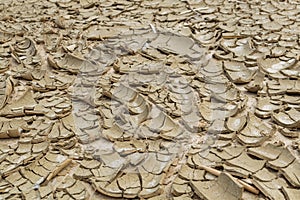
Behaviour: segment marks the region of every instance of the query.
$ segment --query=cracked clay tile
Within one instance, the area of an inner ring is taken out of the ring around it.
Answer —
[[[89,27],[86,32],[86,37],[90,40],[102,40],[104,39],[117,37],[121,32],[118,29],[110,27],[109,28],[97,27],[91,26],[93,27]]]
[[[173,183],[172,186],[172,194],[175,196],[181,196],[185,194],[190,195],[192,195],[193,192],[191,187],[187,184],[179,184]]]
[[[297,188],[299,188],[300,186],[300,164],[299,160],[295,159],[293,163],[291,163],[288,167],[284,168],[282,168],[281,167],[280,172],[281,170],[284,176],[289,182],[291,185]]]
[[[9,61],[4,60],[0,59],[0,73],[2,73],[8,70],[9,68],[9,63],[10,65]]]
[[[86,72],[92,72],[97,71],[97,65],[92,63],[89,61],[76,56],[71,54],[67,53],[64,57],[57,61],[52,58],[53,57],[48,57],[48,61],[49,65],[55,68],[62,69],[69,71],[72,73],[77,74],[75,73],[81,72],[85,73]]]
[[[41,178],[42,177],[38,175],[29,170],[27,170],[24,168],[23,167],[20,171],[20,172],[23,176],[24,178],[28,179],[31,183],[35,184],[35,183],[39,182],[39,181]]]
[[[262,59],[262,58],[257,60],[257,63],[261,70],[265,71],[263,72],[272,73],[270,74],[279,72],[282,70],[291,68],[297,61],[296,59],[291,59],[287,61],[281,61],[280,59],[276,58],[272,58]]]
[[[0,126],[0,138],[16,138],[21,136],[21,134],[22,130],[26,127],[26,123],[24,120],[20,119],[16,119],[16,118],[13,120],[2,119],[0,118],[1,119]]]
[[[294,138],[299,138],[300,136],[300,131],[297,129],[281,128],[279,128],[279,132],[283,135],[287,137]]]
[[[113,147],[120,155],[124,156],[130,154],[131,154],[137,151],[137,149],[133,146],[131,141],[126,141],[122,142],[116,141],[114,143],[114,147]]]
[[[5,43],[9,41],[13,38],[13,34],[12,34],[8,32],[6,32],[1,30],[0,33],[0,42],[1,44]]]
[[[198,197],[203,198],[206,200],[228,200],[237,200],[241,199],[243,191],[243,188],[230,174],[226,173],[221,173],[217,180],[215,181],[193,181],[192,180],[191,185]]]
[[[299,189],[295,189],[286,187],[283,187],[282,190],[284,194],[284,196],[285,196],[287,200],[298,200],[298,199],[300,195],[300,191]]]
[[[290,111],[284,111],[282,112],[280,111],[277,113],[274,112],[271,116],[274,121],[280,125],[287,128],[299,128],[300,126],[300,118],[297,119],[296,117],[299,115],[299,112],[292,108]]]
[[[221,163],[222,163],[222,159],[220,158],[216,155],[210,152],[206,155],[205,153],[205,155],[201,155],[202,152],[199,153],[191,156],[193,162],[193,166],[198,167],[196,166],[207,165],[211,166],[218,165]]]
[[[257,99],[257,103],[256,107],[255,114],[262,118],[267,118],[271,116],[272,112],[280,109],[280,101],[279,104],[276,104],[270,101],[272,100],[268,98],[264,98],[260,97],[258,98]]]
[[[232,116],[234,117],[229,117],[226,122],[226,125],[228,129],[232,131],[236,131],[238,132],[242,130],[246,124],[247,120],[247,117],[245,116]]]
[[[118,125],[114,124],[111,128],[107,129],[104,129],[102,132],[103,136],[107,139],[113,141],[117,140],[121,140],[123,137],[124,132],[123,131]]]
[[[225,61],[224,63],[224,67],[226,72],[228,76],[231,81],[238,84],[251,82],[250,81],[254,78],[255,72],[254,70],[250,70],[241,62]]]
[[[210,31],[212,32],[202,33],[197,33],[195,36],[195,38],[202,44],[200,45],[207,46],[211,46],[217,41],[220,34],[220,32],[214,31]]]
[[[249,121],[246,126],[237,136],[240,142],[246,145],[251,146],[257,146],[261,144],[275,133],[276,129],[268,124],[264,123],[261,119],[255,116],[254,114],[248,113]]]
[[[296,122],[300,122],[300,112],[297,110],[293,108],[292,108],[289,110],[285,112],[289,115],[290,118]]]
[[[254,136],[242,134],[238,134],[237,137],[239,142],[244,145],[250,147],[254,146],[258,146],[262,144],[269,138],[267,137],[262,135],[260,136]],[[248,133],[251,133],[252,131],[254,132],[258,132],[254,130],[249,130]],[[247,130],[247,129],[248,128],[244,129]]]
[[[272,21],[262,24],[262,26],[265,30],[270,31],[280,31],[278,30],[282,29],[282,25],[281,25],[275,21]]]
[[[45,197],[51,194],[53,190],[52,187],[47,185],[48,186],[41,186],[39,189],[40,197],[43,198],[47,198]]]
[[[209,151],[215,154],[219,157],[224,160],[229,160],[234,158],[238,156],[243,152],[244,148],[245,147],[239,146],[227,146],[229,147],[213,148]]]
[[[192,196],[191,198],[189,194],[185,194],[177,197],[173,197],[173,200],[192,200]]]
[[[40,165],[36,162],[34,163],[28,167],[28,170],[30,170],[34,172],[36,174],[42,177],[47,177],[51,172],[43,167],[43,166]]]
[[[228,86],[226,92],[222,93],[215,94],[217,93],[213,92],[212,91],[212,96],[218,100],[224,102],[238,101],[240,98],[240,91],[238,89],[231,85],[232,86]]]
[[[155,175],[159,175],[164,172],[168,168],[169,162],[162,162],[158,160],[157,159],[155,153],[149,153],[148,156],[142,164],[142,167],[149,173],[151,173]]]
[[[117,179],[118,184],[121,190],[122,188],[123,192],[123,197],[128,198],[133,198],[137,197],[141,189],[140,180],[139,175],[135,173],[130,173],[132,174],[125,174]]]
[[[20,98],[8,104],[0,111],[0,115],[2,115],[6,116],[6,115],[10,116],[21,115],[21,116],[24,115],[23,111],[24,109],[28,109],[30,110],[34,108],[37,104],[33,96],[33,90],[32,92],[29,88]]]
[[[138,169],[141,176],[141,181],[143,189],[149,189],[153,188],[152,192],[157,190],[160,186],[160,183],[161,185],[163,179],[165,178],[165,174],[163,173],[162,173],[158,175],[152,174],[153,173],[148,173],[144,168],[140,167]],[[144,193],[146,196],[146,193],[150,194],[151,190],[146,190],[141,192]]]
[[[222,61],[212,58],[213,59],[209,59],[208,63],[203,67],[204,72],[205,71],[211,75],[209,76],[216,76],[222,73],[223,70]],[[200,69],[200,73],[201,71],[202,69]]]
[[[225,134],[229,132],[230,132],[227,128],[226,126],[225,128],[225,120],[223,119],[216,119],[216,121],[215,119],[209,127],[209,128],[208,132],[209,131],[212,133],[216,133]],[[218,111],[217,113],[219,113]]]
[[[229,173],[234,176],[242,178],[246,178],[245,179],[250,177],[251,173],[248,171],[244,169],[238,167],[226,165],[224,163],[223,168],[224,166],[224,171]]]
[[[8,97],[11,93],[13,89],[13,87],[12,83],[9,78],[10,77],[8,77],[1,75],[0,76],[0,109],[4,107],[8,99]]]
[[[120,189],[116,180],[116,179],[111,182],[105,183],[107,182],[101,182],[96,180],[92,182],[95,189],[101,193],[111,197],[121,198],[123,193],[121,189]]]
[[[251,158],[246,152],[244,152],[239,156],[230,160],[228,160],[225,162],[229,165],[235,166],[246,170],[253,173],[256,172],[264,167],[266,162],[265,160],[259,160]]]
[[[278,178],[271,181],[265,182],[254,179],[253,182],[254,185],[266,196],[272,200],[285,200],[283,193],[278,189],[287,186],[286,182],[283,179],[279,178]]]
[[[156,196],[157,196],[161,194],[163,190],[160,186],[155,186],[157,187],[149,188],[143,188],[141,192],[139,193],[139,197],[144,198],[149,198],[149,200],[152,196],[155,200]]]
[[[76,180],[70,176],[67,176],[63,178],[61,182],[57,185],[58,190],[63,190],[67,188],[69,188],[73,186],[75,184]]]
[[[197,181],[204,180],[204,176],[205,172],[204,170],[194,169],[186,165],[183,165],[180,170],[178,175],[180,178],[188,181],[193,181],[191,180]]]
[[[265,182],[274,180],[277,176],[276,174],[271,172],[271,171],[266,168],[264,168],[260,170],[253,175],[253,177],[260,181],[261,181]]]
[[[18,147],[16,150],[16,153],[19,154],[24,154],[30,152],[31,152],[32,146],[32,145],[29,141],[25,142],[20,142],[19,140]]]
[[[89,198],[89,194],[87,193],[86,188],[82,181],[77,180],[72,186],[67,188],[66,190],[68,194],[69,193],[74,199],[82,200],[87,199]]]
[[[98,168],[100,165],[102,163],[96,160],[82,160],[80,164],[82,164],[80,165],[87,169],[91,169]]]
[[[74,174],[73,173],[74,178],[81,180],[84,180],[89,178],[93,176],[92,172],[88,169],[80,167],[78,168],[77,168]]]
[[[281,152],[278,158],[274,160],[268,161],[267,165],[272,168],[278,170],[282,168],[284,168],[291,164],[295,159],[294,155],[291,152],[291,150],[284,148]]]
[[[233,52],[236,57],[244,57],[249,55],[253,53],[254,51],[254,49],[253,49],[251,41],[247,39],[240,39],[242,40],[237,40],[234,46],[235,47],[227,47],[226,51],[227,49],[228,51]]]
[[[213,107],[217,104],[205,101],[199,105],[199,107],[200,113],[203,118],[208,121],[213,121],[217,119],[223,120],[229,117],[233,116],[239,111],[239,107],[238,104],[232,103],[230,103],[224,104],[222,100],[222,103],[223,105],[215,107]]]
[[[296,78],[300,77],[300,72],[297,70],[287,69],[285,70],[281,70],[281,73],[288,77],[295,78]]]
[[[115,179],[118,173],[119,173],[119,169],[115,169],[108,167],[104,165],[101,165],[100,167],[91,170],[94,176],[89,179],[93,182],[94,182],[96,187],[102,187],[100,186],[104,183],[100,183],[98,182],[110,182],[114,179]],[[100,184],[99,186],[98,183]]]
[[[14,48],[12,53],[15,54],[15,57],[20,64],[22,59],[23,61],[24,57],[23,59],[24,55],[26,59],[27,55],[28,57],[33,56],[35,55],[37,51],[35,46],[36,46],[33,40],[29,38],[22,38],[22,40],[17,42],[14,46],[13,48]]]
[[[277,146],[273,144],[267,143],[269,144],[267,144],[263,146],[250,148],[248,149],[248,153],[261,159],[272,160],[273,160],[277,159],[283,150],[284,148],[280,146]]]
[[[26,179],[24,179],[20,172],[21,171],[17,171],[14,173],[12,173],[5,178],[5,180],[12,184],[12,185],[17,186],[24,184],[26,181]]]
[[[122,166],[126,164],[126,162],[127,162],[125,158],[121,157],[117,152],[114,152],[110,154],[101,154],[100,156],[101,160],[105,166],[106,166],[110,167],[114,169],[118,169]]]

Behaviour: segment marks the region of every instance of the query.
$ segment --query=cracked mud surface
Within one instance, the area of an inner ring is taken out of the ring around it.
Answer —
[[[69,0],[19,1],[0,1],[0,174],[0,199],[194,199],[250,199],[295,200],[299,198],[300,178],[299,140],[300,126],[300,78],[299,61],[300,49],[299,36],[300,24],[299,19],[300,5],[298,1],[231,1],[227,0],[203,1],[103,1],[87,0],[73,1]]]

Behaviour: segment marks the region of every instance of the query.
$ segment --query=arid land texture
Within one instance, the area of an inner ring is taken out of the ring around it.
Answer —
[[[300,1],[296,0],[135,0],[131,1],[119,0],[0,0],[0,199],[50,199],[94,200],[131,199],[168,200],[240,200],[300,200],[300,160],[299,156],[300,140]]]

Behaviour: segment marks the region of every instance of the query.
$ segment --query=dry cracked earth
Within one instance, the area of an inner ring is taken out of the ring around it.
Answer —
[[[0,200],[9,199],[101,199],[201,200],[256,200],[300,200],[300,61],[300,2],[296,0],[153,0],[149,1],[137,0],[132,1],[118,0],[0,0]]]

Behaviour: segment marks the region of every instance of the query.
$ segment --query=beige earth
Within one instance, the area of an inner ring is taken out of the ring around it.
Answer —
[[[300,2],[296,0],[153,0],[149,1],[101,0],[0,0],[0,199],[143,199],[160,200],[164,199],[183,200],[195,199],[216,200],[253,200],[257,199],[286,200],[300,200],[300,61]]]

